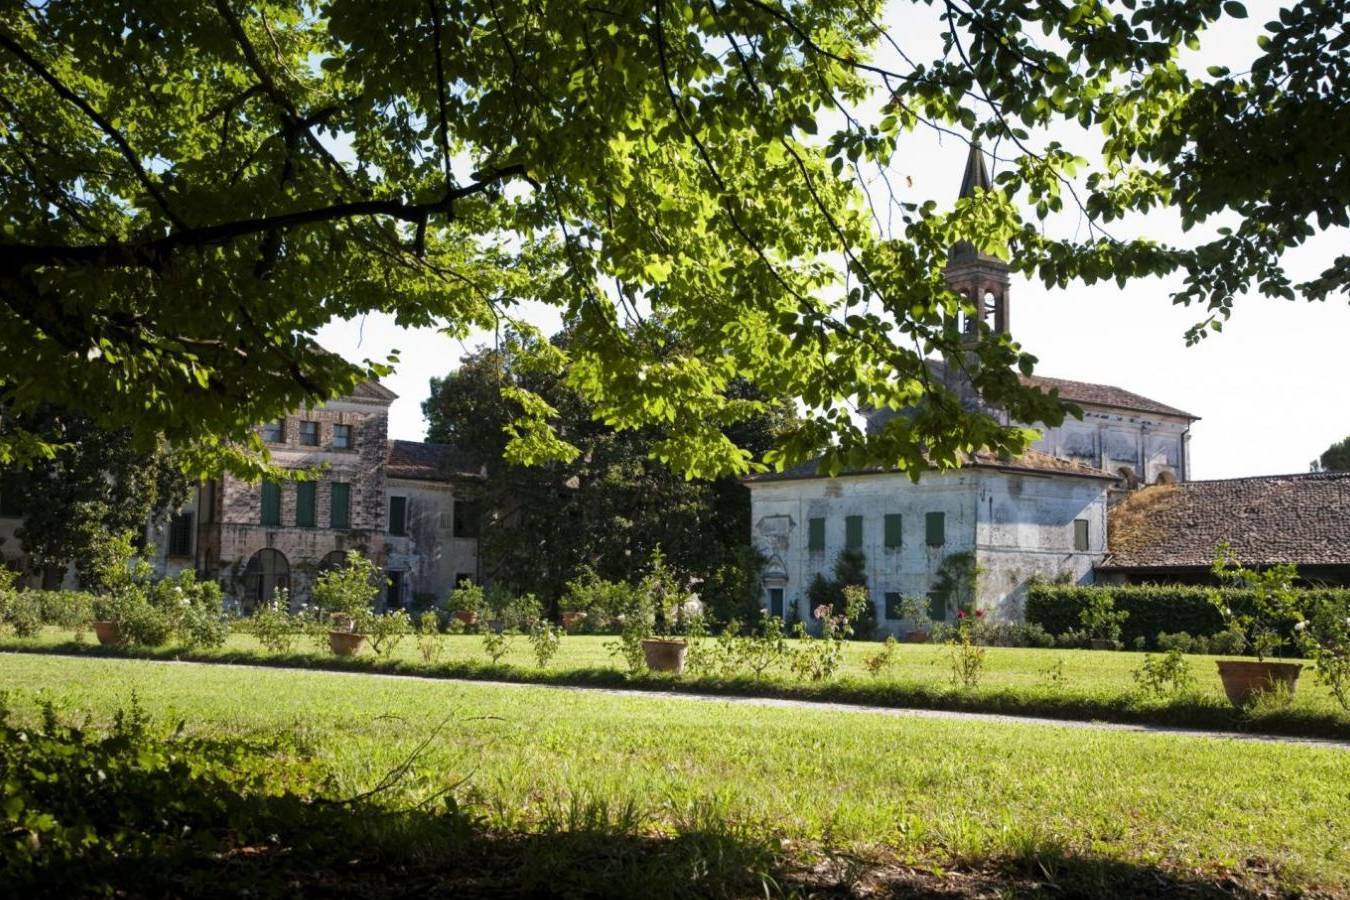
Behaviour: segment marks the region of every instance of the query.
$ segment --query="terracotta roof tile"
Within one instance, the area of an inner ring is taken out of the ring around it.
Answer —
[[[1350,473],[1313,473],[1293,475],[1267,476],[1149,486],[1136,491],[1110,509],[1108,545],[1111,554],[1104,568],[1189,568],[1210,566],[1218,545],[1227,540],[1237,558],[1249,566],[1288,562],[1303,565],[1350,565]]]
[[[1062,399],[1081,404],[1101,405],[1129,410],[1176,416],[1195,420],[1200,418],[1181,410],[1112,385],[1096,384],[1042,376],[1023,376],[1023,383],[1048,391],[1057,390]]]
[[[1075,461],[1056,457],[1037,450],[1029,450],[1017,458],[1001,458],[992,453],[982,452],[974,454],[965,461],[964,468],[989,468],[1010,471],[1022,471],[1096,478],[1109,481],[1115,481],[1117,476],[1100,469]],[[829,477],[817,473],[818,457],[783,471],[748,476],[744,481],[751,482],[780,481]],[[895,474],[895,470],[876,468],[840,472],[841,475]]]
[[[386,462],[386,476],[394,478],[434,481],[444,481],[456,478],[482,478],[483,474],[481,465],[470,460],[456,448],[450,445],[400,440],[389,440]]]

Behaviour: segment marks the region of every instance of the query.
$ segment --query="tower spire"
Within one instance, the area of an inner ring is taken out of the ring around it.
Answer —
[[[974,189],[991,190],[991,182],[985,164],[980,142],[976,140],[970,144],[963,178],[959,194],[960,198],[974,197]]]

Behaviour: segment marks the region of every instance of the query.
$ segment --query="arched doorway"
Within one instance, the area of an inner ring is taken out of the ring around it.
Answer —
[[[276,549],[266,548],[255,553],[249,560],[241,577],[242,587],[242,601],[246,612],[251,612],[263,603],[271,603],[278,588],[290,590],[290,566],[286,557]]]
[[[321,560],[317,568],[317,574],[321,575],[330,571],[343,568],[346,562],[346,557],[347,551],[339,550],[334,550],[325,555]]]

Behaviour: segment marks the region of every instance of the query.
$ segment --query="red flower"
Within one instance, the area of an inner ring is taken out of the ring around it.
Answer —
[[[963,619],[967,616],[964,610],[959,610],[958,613],[958,620]]]
[[[981,609],[977,609],[975,612],[975,616],[982,619],[984,616],[984,611]]]

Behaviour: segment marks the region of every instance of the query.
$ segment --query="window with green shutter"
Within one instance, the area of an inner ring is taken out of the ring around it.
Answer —
[[[902,594],[898,592],[886,592],[884,595],[884,606],[885,618],[888,620],[899,620],[904,618],[904,599]]]
[[[941,512],[930,512],[925,515],[926,535],[926,542],[928,546],[941,546],[945,544],[945,514]]]
[[[278,483],[268,481],[261,484],[261,513],[260,524],[267,526],[279,526],[281,522],[281,488]]]
[[[825,518],[810,518],[808,524],[808,550],[811,552],[823,552],[825,548]]]
[[[296,506],[296,527],[315,527],[316,521],[316,485],[314,481],[297,483]]]
[[[899,549],[902,545],[902,518],[900,514],[886,514],[884,518],[884,546],[888,549]]]
[[[863,545],[863,517],[855,515],[845,517],[845,546],[849,549],[861,549]]]
[[[929,605],[929,618],[936,622],[943,622],[947,620],[948,616],[948,602],[946,592],[933,591],[928,593]]]
[[[1090,550],[1089,533],[1089,521],[1086,519],[1076,519],[1073,521],[1074,533],[1074,547],[1076,551],[1084,552]]]
[[[330,528],[350,528],[350,483],[334,482],[331,486],[330,513]]]

